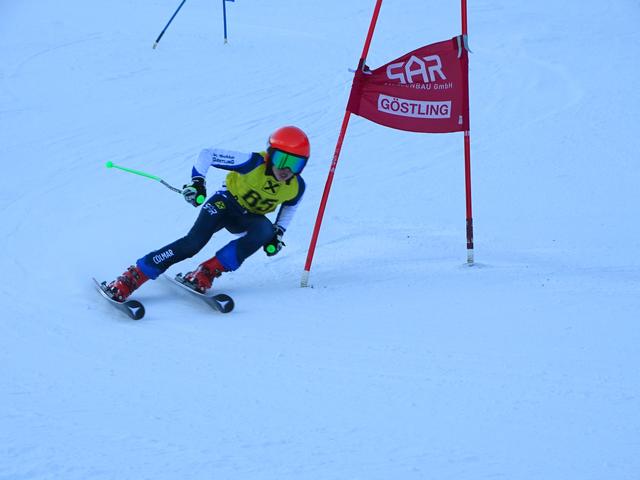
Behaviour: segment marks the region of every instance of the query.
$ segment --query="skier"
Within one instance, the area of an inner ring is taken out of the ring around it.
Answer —
[[[244,153],[214,148],[205,149],[201,151],[192,169],[191,183],[183,187],[182,193],[186,201],[197,208],[199,199],[206,198],[206,175],[210,166],[230,171],[221,189],[217,191],[204,203],[195,223],[187,235],[159,249],[145,255],[107,286],[106,292],[114,301],[123,302],[138,288],[149,279],[155,279],[172,265],[193,256],[203,248],[215,233],[223,228],[234,234],[245,233],[241,237],[230,242],[217,251],[214,257],[202,263],[194,270],[184,276],[184,282],[199,293],[205,293],[212,285],[213,279],[219,277],[222,273],[238,269],[244,261],[262,246],[268,257],[277,254],[284,245],[282,238],[305,191],[305,183],[300,175],[310,156],[310,145],[307,135],[298,127],[286,126],[276,130],[269,138],[267,152]],[[274,224],[264,215],[273,211],[280,205]]]

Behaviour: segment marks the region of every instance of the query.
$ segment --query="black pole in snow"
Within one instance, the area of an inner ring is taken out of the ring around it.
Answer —
[[[160,40],[169,26],[172,22],[175,17],[186,1],[187,0],[182,0],[182,1],[168,22],[155,41],[153,45],[154,50],[157,46]]]

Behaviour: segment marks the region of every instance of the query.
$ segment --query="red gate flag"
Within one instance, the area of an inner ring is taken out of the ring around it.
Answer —
[[[355,73],[347,110],[382,125],[401,130],[428,133],[443,133],[469,130],[468,69],[468,53],[461,35],[448,40],[428,45],[415,50],[374,70],[369,70],[366,65]]]
[[[469,121],[469,108],[467,0],[461,0],[461,12],[462,34],[449,40],[421,47],[371,72],[365,63],[381,6],[383,0],[376,0],[375,6],[343,119],[313,231],[300,286],[308,287],[309,274],[326,206],[351,113],[356,114],[382,125],[401,130],[428,133],[464,132],[464,151],[465,173],[467,255],[467,263],[473,266],[473,225],[471,195],[471,155]]]

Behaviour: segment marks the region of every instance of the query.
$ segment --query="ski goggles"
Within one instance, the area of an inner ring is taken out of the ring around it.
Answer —
[[[269,153],[272,164],[275,168],[281,169],[288,168],[292,173],[297,174],[301,173],[307,162],[308,158],[284,152],[284,151],[274,149],[270,149]]]

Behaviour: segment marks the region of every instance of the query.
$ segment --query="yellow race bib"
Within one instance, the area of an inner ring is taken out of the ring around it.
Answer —
[[[286,201],[294,199],[298,195],[299,189],[299,183],[297,177],[293,177],[288,183],[284,182],[279,182],[275,177],[266,174],[266,164],[263,163],[256,168],[245,174],[241,174],[232,170],[226,177],[226,187],[234,196],[241,205],[250,212],[258,214],[266,214],[274,211],[276,207]]]

